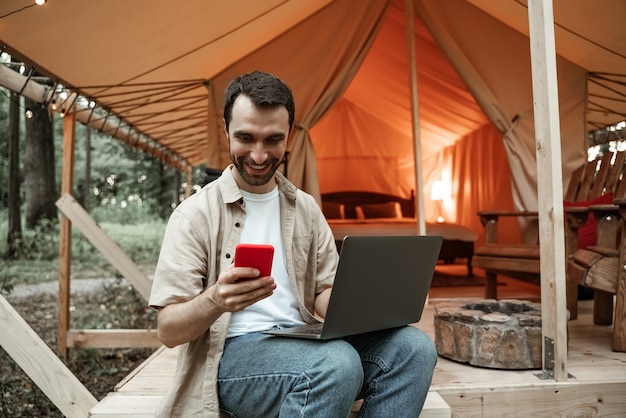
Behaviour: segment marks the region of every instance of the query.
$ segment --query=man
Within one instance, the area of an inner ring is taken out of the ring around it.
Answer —
[[[277,170],[286,150],[287,140],[294,121],[295,107],[290,87],[269,73],[253,72],[234,79],[225,91],[224,119],[232,163],[219,178],[179,205],[168,222],[149,303],[158,310],[158,336],[167,347],[181,346],[173,388],[159,407],[158,416],[195,416],[216,417],[220,415],[242,417],[347,417],[355,399],[364,398],[360,416],[378,417],[418,417],[431,382],[437,355],[431,339],[419,330],[410,326],[323,342],[273,337],[263,334],[263,330],[314,322],[314,314],[324,318],[338,261],[333,235],[316,201],[284,178]],[[275,249],[271,276],[261,277],[255,268],[232,266],[235,247],[239,242],[272,244]]]

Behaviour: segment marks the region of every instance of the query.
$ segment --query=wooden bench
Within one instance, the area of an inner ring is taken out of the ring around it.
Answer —
[[[598,159],[586,162],[573,172],[569,185],[564,196],[564,210],[566,219],[565,234],[565,255],[569,258],[578,247],[578,231],[586,224],[589,214],[589,205],[600,201],[604,198],[612,200],[621,178],[624,167],[625,152],[607,152]],[[480,211],[478,214],[485,229],[486,245],[475,250],[472,265],[486,271],[486,281],[485,298],[497,298],[497,288],[496,283],[498,274],[540,285],[540,273],[539,244],[526,244],[510,245],[497,243],[497,235],[498,221],[501,217],[510,216],[531,218],[537,220],[538,212]],[[567,278],[567,307],[571,319],[577,318],[578,283],[575,278]]]
[[[115,391],[109,394],[90,410],[89,416],[95,418],[122,418],[127,417],[144,418],[153,417],[158,403],[168,390],[172,383],[175,371],[178,350],[161,347],[115,387]],[[421,414],[420,418],[451,418],[451,409],[437,392],[429,392],[428,396]],[[360,405],[357,400],[354,407],[355,411],[351,414],[352,418]]]

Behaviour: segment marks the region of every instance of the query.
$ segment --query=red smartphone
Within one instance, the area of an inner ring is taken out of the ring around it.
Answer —
[[[235,253],[234,262],[235,267],[254,267],[260,271],[260,277],[269,276],[271,275],[274,247],[268,244],[251,244],[243,243],[237,245]]]

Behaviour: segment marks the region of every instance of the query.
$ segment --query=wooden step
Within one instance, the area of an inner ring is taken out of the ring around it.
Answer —
[[[121,392],[111,392],[94,407],[91,410],[89,416],[96,418],[123,418],[127,417],[140,418],[153,418],[156,407],[163,395],[147,394],[133,394]],[[428,393],[420,418],[451,418],[451,408],[437,392],[431,392]],[[349,418],[357,416],[358,409],[360,406],[360,402],[355,402],[355,407]]]

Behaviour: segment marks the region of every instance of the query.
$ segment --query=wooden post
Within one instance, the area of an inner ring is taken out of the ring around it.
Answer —
[[[422,163],[419,112],[417,69],[415,47],[414,14],[413,0],[405,0],[406,27],[410,70],[410,81],[412,120],[414,146],[416,186],[416,205],[417,231],[418,235],[426,235],[423,194]]]
[[[70,316],[69,312],[70,292],[71,262],[71,222],[65,215],[61,214],[60,234],[59,243],[59,299],[58,322],[58,353],[66,359],[68,355],[67,338],[68,331],[70,327]],[[75,119],[74,113],[68,112],[63,120],[64,122],[62,177],[61,190],[61,194],[72,194],[74,163]]]
[[[543,375],[558,381],[566,381],[568,377],[567,368],[567,334],[565,258],[563,200],[558,93],[552,4],[552,0],[530,0],[528,4],[529,26],[536,143],[539,223],[540,240],[542,321],[543,345]]]

